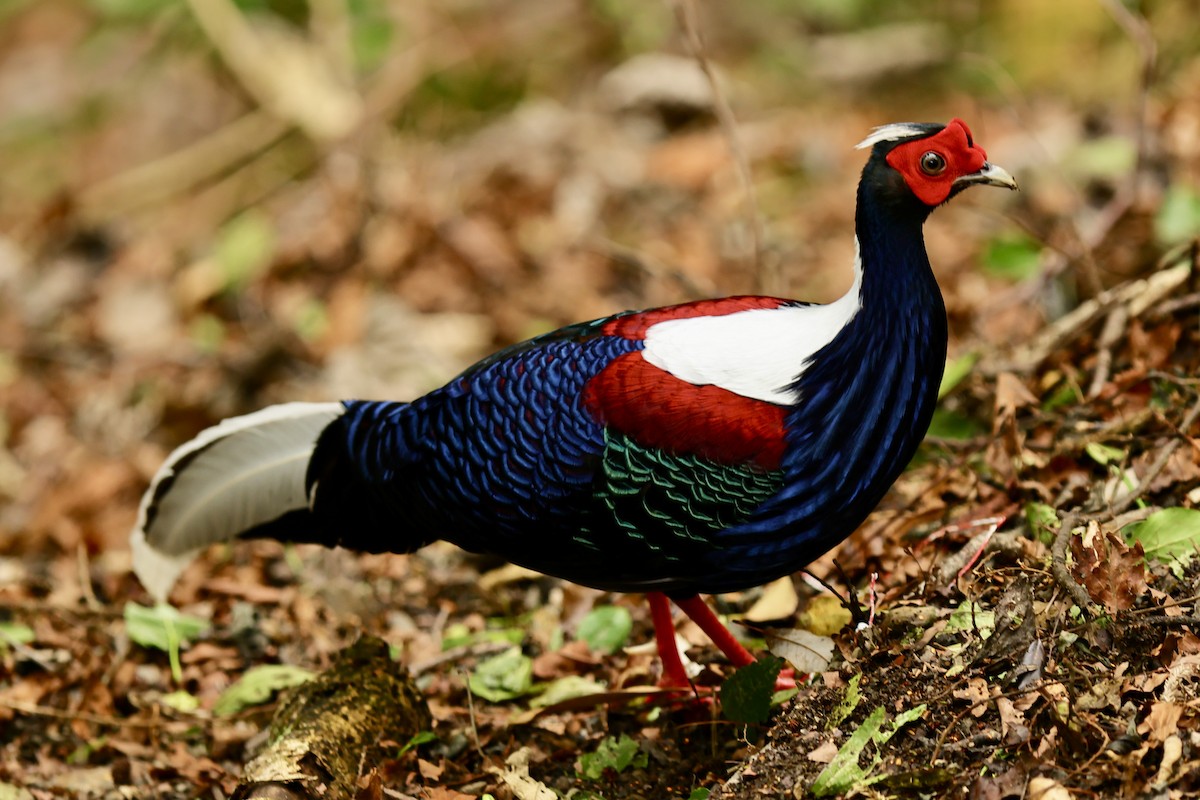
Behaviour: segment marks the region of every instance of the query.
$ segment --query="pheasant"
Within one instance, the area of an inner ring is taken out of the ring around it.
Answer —
[[[197,549],[236,537],[266,537],[374,552],[408,553],[440,539],[580,584],[620,592],[644,592],[649,600],[666,686],[690,685],[674,637],[670,600],[694,620],[737,667],[754,660],[698,595],[744,590],[795,572],[847,537],[876,506],[915,452],[930,423],[948,348],[944,303],[925,251],[922,227],[931,210],[976,183],[1016,189],[1012,175],[989,162],[965,123],[955,118],[947,124],[903,123],[878,127],[857,147],[871,149],[857,191],[854,282],[844,297],[825,305],[764,296],[734,296],[630,312],[565,327],[496,352],[435,391],[410,402],[287,403],[223,421],[173,451],[142,498],[132,542],[135,570],[150,592],[162,600]]]

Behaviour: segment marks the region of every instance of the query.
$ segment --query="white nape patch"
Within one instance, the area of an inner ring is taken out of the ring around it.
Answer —
[[[846,294],[830,304],[747,310],[719,316],[692,317],[662,322],[648,328],[642,355],[648,362],[680,379],[696,385],[713,385],[746,397],[782,405],[798,403],[799,397],[792,385],[805,370],[816,353],[832,341],[861,308],[862,265],[856,239],[854,283]]]
[[[140,503],[137,524],[131,535],[134,571],[149,591],[161,600],[197,551],[273,519],[294,508],[305,508],[304,474],[319,431],[345,411],[340,403],[292,403],[274,405],[250,414],[227,419],[201,433],[172,452],[154,476]]]
[[[928,129],[915,123],[894,123],[873,128],[869,136],[856,145],[854,149],[865,149],[873,146],[878,143],[888,141],[895,141],[929,133]]]

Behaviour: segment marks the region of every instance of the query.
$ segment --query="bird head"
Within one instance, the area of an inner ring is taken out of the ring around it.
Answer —
[[[926,208],[926,213],[969,186],[979,184],[1017,189],[1016,180],[1005,170],[989,162],[985,151],[975,143],[969,127],[961,120],[956,118],[944,125],[933,123],[898,123],[875,128],[868,137],[857,145],[857,149],[872,148],[872,157],[867,169],[892,192],[901,194],[898,200],[913,198]]]

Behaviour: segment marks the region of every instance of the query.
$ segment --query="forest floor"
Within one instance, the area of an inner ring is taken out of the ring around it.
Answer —
[[[134,25],[99,17],[101,5],[61,1],[8,10],[0,46],[0,111],[46,107],[47,128],[0,120],[0,177],[20,187],[0,197],[0,798],[230,797],[282,695],[365,634],[381,638],[411,673],[432,714],[432,729],[362,765],[361,797],[448,800],[568,797],[632,800],[833,796],[1022,798],[1195,796],[1200,782],[1200,442],[1200,58],[1186,24],[1152,19],[1172,81],[1099,115],[1065,102],[1025,104],[948,85],[899,92],[839,84],[852,108],[808,88],[803,108],[742,97],[736,148],[709,95],[663,90],[654,76],[689,59],[615,73],[625,21],[578,19],[580,4],[547,1],[516,14],[455,19],[457,36],[440,38],[438,7],[401,3],[428,40],[380,59],[355,90],[366,115],[341,139],[262,112],[238,69],[223,70],[203,35],[173,10]],[[931,218],[926,241],[946,299],[953,343],[942,405],[917,458],[859,532],[800,576],[714,602],[755,648],[787,653],[812,673],[763,715],[718,689],[733,671],[691,622],[678,627],[697,666],[696,695],[661,694],[644,601],[578,587],[438,544],[411,555],[368,555],[259,542],[205,552],[171,592],[172,611],[156,610],[132,573],[127,541],[141,492],[170,449],[221,418],[283,400],[419,396],[496,347],[581,319],[701,297],[755,291],[829,301],[849,285],[858,141],[875,123],[962,113],[993,160],[1020,177],[1020,195],[974,190]],[[738,19],[710,43],[732,64],[771,27]],[[590,66],[559,74],[503,56],[541,51]],[[738,162],[746,161],[758,192],[749,204]]]

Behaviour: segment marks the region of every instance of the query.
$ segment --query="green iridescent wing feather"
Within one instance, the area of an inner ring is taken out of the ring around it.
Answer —
[[[656,449],[643,447],[620,433],[608,431],[596,497],[627,539],[643,542],[648,549],[673,562],[698,545],[711,552],[715,533],[747,519],[757,507],[781,488],[784,479],[781,471],[766,472],[752,467],[723,465],[691,455],[673,455]]]

